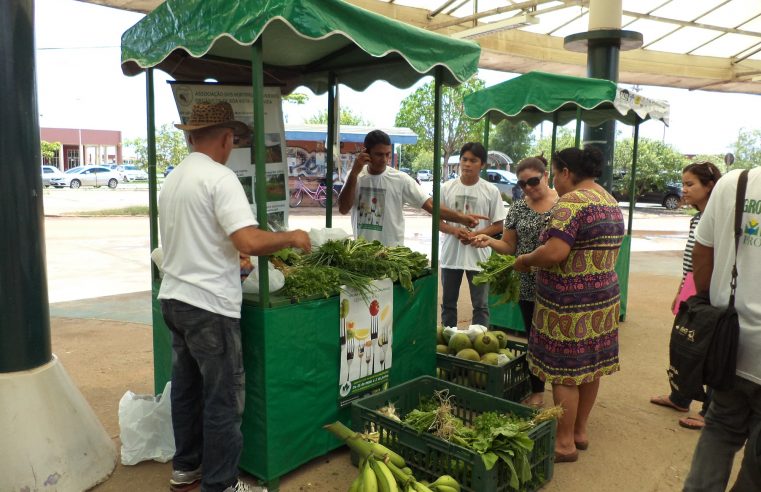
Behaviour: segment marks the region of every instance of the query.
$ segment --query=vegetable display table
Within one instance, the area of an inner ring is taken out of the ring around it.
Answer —
[[[279,477],[305,463],[343,445],[321,428],[324,424],[340,421],[350,426],[350,405],[340,409],[338,404],[339,356],[339,295],[291,304],[273,294],[269,308],[260,306],[254,296],[244,296],[241,324],[246,380],[246,403],[242,426],[244,447],[240,465],[242,469],[267,482],[271,491],[277,490]],[[434,375],[436,365],[435,334],[422,328],[436,326],[436,305],[430,302],[437,290],[437,278],[431,274],[414,280],[415,292],[411,294],[397,284],[394,288],[393,331],[392,347],[394,358],[390,373],[390,387],[423,375]],[[154,342],[156,387],[162,387],[171,376],[171,336],[161,317],[157,286],[154,290]]]

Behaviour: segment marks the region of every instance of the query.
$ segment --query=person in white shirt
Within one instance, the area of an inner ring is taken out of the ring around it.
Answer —
[[[756,289],[761,273],[761,236],[758,231],[761,220],[761,168],[754,168],[749,172],[741,225],[742,229],[738,250],[735,256],[734,215],[738,180],[741,170],[735,170],[722,177],[716,184],[696,230],[692,261],[695,286],[698,292],[709,290],[712,306],[726,307],[729,301],[731,276],[735,258],[738,271],[735,304],[740,328],[735,381],[732,390],[713,390],[712,401],[704,418],[705,424],[695,449],[690,470],[684,485],[684,491],[726,491],[736,452],[745,445],[744,457],[732,491],[761,491],[761,443],[758,438],[761,431],[761,297]]]
[[[242,449],[241,418],[244,406],[244,379],[240,326],[242,295],[239,266],[239,252],[251,255],[265,255],[286,247],[295,247],[309,252],[311,245],[308,235],[302,230],[275,233],[259,229],[242,186],[234,172],[225,165],[237,140],[250,134],[249,127],[235,119],[230,103],[195,103],[188,123],[176,127],[189,132],[189,141],[193,150],[165,180],[159,199],[160,234],[164,253],[162,266],[163,278],[159,294],[163,317],[172,334],[172,419],[176,450],[170,486],[171,490],[186,490],[201,481],[202,490],[209,492],[227,492],[253,490],[245,483],[238,480],[238,463]]]
[[[404,226],[403,205],[407,204],[433,213],[433,201],[409,175],[388,166],[392,153],[392,146],[389,136],[381,130],[375,130],[365,135],[363,152],[357,155],[352,168],[343,186],[338,200],[340,214],[352,213],[352,224],[355,238],[364,238],[370,241],[377,240],[386,246],[396,246],[404,244]],[[486,217],[465,214],[440,206],[440,215],[442,219],[473,227]]]
[[[468,282],[472,306],[472,323],[489,327],[488,284],[473,285],[473,277],[482,270],[476,263],[488,260],[490,249],[478,249],[469,246],[475,237],[480,234],[492,236],[501,232],[506,214],[501,195],[496,186],[481,178],[480,173],[487,161],[486,149],[480,143],[468,142],[460,149],[460,177],[449,181],[442,186],[441,204],[465,214],[476,214],[487,217],[472,229],[456,223],[441,220],[440,231],[444,235],[441,248],[441,278],[443,294],[441,309],[441,321],[444,326],[457,327],[457,306],[462,278],[464,272]]]

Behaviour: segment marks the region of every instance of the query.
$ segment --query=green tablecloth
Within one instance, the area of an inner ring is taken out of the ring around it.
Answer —
[[[338,419],[350,426],[350,407],[338,408],[339,339],[339,296],[267,308],[244,301],[241,323],[246,373],[246,405],[243,421],[244,449],[240,464],[241,468],[263,480],[274,480],[304,463],[342,445],[321,427]],[[436,305],[437,277],[429,275],[415,281],[415,294],[411,295],[398,285],[394,286],[393,366],[390,372],[390,385],[394,386],[422,375],[433,375],[435,370],[435,339]],[[160,313],[154,288],[154,358],[156,387],[159,392],[171,375],[171,350],[170,337]]]

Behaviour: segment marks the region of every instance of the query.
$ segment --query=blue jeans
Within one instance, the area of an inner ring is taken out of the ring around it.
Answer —
[[[163,318],[172,333],[172,419],[176,450],[173,462],[174,470],[189,471],[202,466],[203,477],[201,487],[202,492],[219,492],[237,483],[238,465],[242,449],[241,419],[244,406],[244,373],[239,319],[231,318],[207,311],[177,300],[161,300]]]
[[[472,281],[473,277],[480,272],[475,271],[458,269],[446,269],[442,268],[441,271],[442,294],[441,319],[443,326],[457,327],[457,303],[459,296],[463,273],[465,273],[468,281],[473,311],[472,316],[472,324],[478,324],[489,328],[488,284],[474,285]]]
[[[736,376],[734,388],[726,391],[714,390],[711,404],[705,417],[705,426],[702,431],[693,456],[691,468],[684,485],[684,492],[724,492],[729,479],[735,454],[761,426],[761,385]],[[737,479],[731,490],[735,492],[748,492],[761,490],[761,473],[756,462],[754,446],[747,446]]]

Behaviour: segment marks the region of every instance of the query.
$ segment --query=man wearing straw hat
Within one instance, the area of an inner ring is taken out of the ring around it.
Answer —
[[[194,104],[189,122],[175,126],[189,133],[189,142],[193,150],[166,179],[159,200],[160,232],[164,254],[162,267],[164,276],[159,294],[164,319],[172,334],[172,418],[176,449],[170,486],[174,491],[186,491],[201,485],[202,492],[227,492],[257,490],[238,479],[238,464],[242,448],[241,419],[244,406],[244,379],[240,327],[242,295],[239,266],[239,252],[251,255],[266,255],[286,247],[294,247],[307,251],[311,249],[309,237],[304,231],[272,232],[259,229],[243,188],[234,172],[224,165],[238,139],[249,136],[251,130],[242,122],[236,121],[229,102]]]

